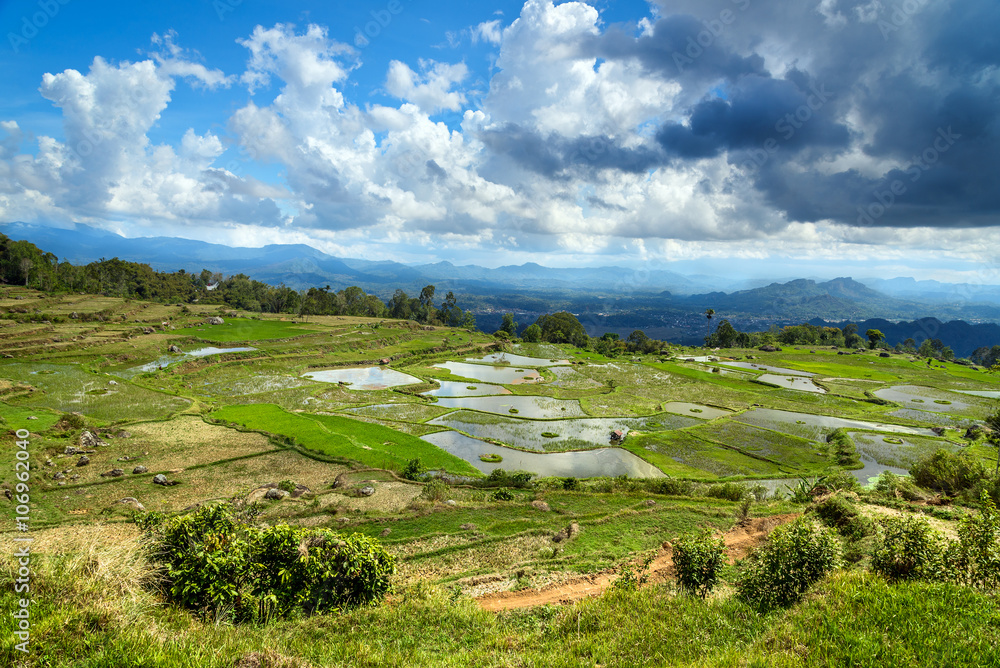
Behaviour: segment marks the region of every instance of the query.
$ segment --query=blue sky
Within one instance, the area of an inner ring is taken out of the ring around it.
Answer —
[[[1000,5],[990,0],[813,0],[792,4],[770,0],[652,0],[648,2],[425,2],[410,0],[344,3],[190,0],[162,4],[66,0],[0,1],[0,220],[66,226],[80,221],[135,237],[169,235],[240,245],[307,242],[333,255],[418,262],[443,260],[493,266],[530,261],[557,266],[621,264],[733,270],[747,276],[832,275],[912,275],[918,278],[1000,283],[996,262],[1000,166]]]

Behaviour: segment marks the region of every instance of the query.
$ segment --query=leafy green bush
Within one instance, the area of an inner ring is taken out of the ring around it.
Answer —
[[[950,496],[954,496],[963,491],[971,489],[988,475],[982,463],[966,452],[955,454],[943,449],[939,449],[932,454],[920,460],[911,467],[910,472],[914,482],[921,487],[937,491]]]
[[[958,529],[959,543],[951,552],[955,578],[958,582],[985,592],[995,591],[1000,585],[1000,513],[989,495],[984,491],[981,496],[981,510],[977,516],[967,516],[961,520]]]
[[[834,491],[842,490],[849,491],[860,491],[862,487],[857,478],[851,472],[844,470],[838,470],[826,476],[823,483],[829,490]]]
[[[831,453],[839,466],[850,468],[860,467],[861,463],[856,450],[855,444],[848,434],[846,430],[842,428],[837,428],[826,438],[831,447]]]
[[[653,493],[667,495],[688,496],[693,494],[697,488],[697,483],[690,481],[680,480],[667,476],[668,477],[653,479],[647,481],[647,489]]]
[[[949,579],[949,570],[946,556],[948,552],[946,542],[941,534],[930,526],[926,519],[914,517],[887,518],[882,521],[882,529],[871,559],[871,566],[873,571],[883,576],[890,582],[911,580],[942,581]]]
[[[447,498],[450,487],[447,484],[440,480],[435,479],[427,483],[423,488],[421,492],[421,497],[431,501],[443,501]]]
[[[223,619],[231,617],[234,622],[253,622],[300,613],[313,614],[346,607],[377,604],[389,590],[389,579],[394,571],[394,557],[385,551],[376,540],[359,534],[344,538],[329,530],[295,528],[284,524],[261,528],[241,522],[229,505],[205,506],[194,513],[168,519],[146,532],[152,559],[163,568],[163,591],[170,600],[207,618]]]
[[[413,458],[408,461],[402,472],[402,477],[411,480],[419,480],[422,475],[426,470],[421,463],[420,458]]]
[[[732,501],[738,501],[749,494],[749,490],[744,484],[738,483],[728,482],[709,486],[705,492],[705,496],[724,499]]]
[[[841,564],[841,548],[835,533],[804,516],[793,522],[775,529],[762,546],[743,562],[743,568],[736,582],[737,595],[747,603],[765,609],[789,605],[799,600],[808,588]]]
[[[283,480],[278,483],[278,489],[285,491],[290,493],[296,491],[296,485],[293,481],[289,480]]]
[[[890,499],[902,498],[908,501],[919,500],[925,498],[925,494],[916,486],[911,478],[899,476],[887,470],[879,475],[873,489],[877,494]]]
[[[531,479],[534,474],[522,471],[518,471],[508,472],[501,468],[496,468],[486,478],[478,480],[474,483],[481,487],[502,487],[527,488],[531,486]]]
[[[705,598],[712,590],[718,581],[721,570],[725,563],[725,544],[723,538],[714,536],[710,530],[705,530],[700,533],[683,537],[675,541],[673,548],[673,560],[677,573],[678,584],[685,592]]]
[[[500,488],[495,491],[491,496],[491,500],[496,501],[511,501],[515,498],[513,492],[506,488]]]
[[[580,486],[578,478],[573,477],[567,477],[562,479],[562,486],[564,490],[571,491],[578,490]]]
[[[836,530],[842,535],[854,540],[858,540],[873,533],[875,528],[870,520],[858,512],[853,502],[841,495],[836,494],[815,505],[809,510],[816,514],[825,525]]]

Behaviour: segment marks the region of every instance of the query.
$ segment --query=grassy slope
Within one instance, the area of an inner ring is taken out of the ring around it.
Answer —
[[[434,469],[441,469],[457,474],[477,476],[481,474],[467,462],[451,455],[423,440],[379,425],[339,416],[294,414],[272,404],[257,404],[246,406],[228,406],[213,413],[213,417],[242,425],[250,429],[265,431],[294,438],[307,448],[340,458],[355,460],[369,466],[401,470],[409,460],[418,457],[424,466]]]

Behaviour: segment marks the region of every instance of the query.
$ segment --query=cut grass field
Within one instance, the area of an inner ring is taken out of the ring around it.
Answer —
[[[293,438],[304,447],[335,457],[357,461],[368,466],[401,470],[410,459],[419,458],[424,466],[461,475],[480,476],[479,471],[466,461],[453,456],[419,438],[378,425],[348,418],[343,416],[290,413],[273,404],[227,406],[211,414],[213,418],[239,424],[249,429],[265,431]]]
[[[203,325],[199,327],[183,330],[182,334],[187,334],[206,341],[225,343],[240,342],[245,341],[250,342],[263,340],[288,338],[317,333],[321,330],[306,324],[297,324],[290,321],[237,318],[223,317],[225,324],[221,325]]]

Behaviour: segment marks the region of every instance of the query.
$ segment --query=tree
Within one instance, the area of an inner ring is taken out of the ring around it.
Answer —
[[[708,325],[707,332],[707,336],[711,336],[711,320],[715,312],[714,309],[708,308],[705,313],[707,319]]]
[[[505,332],[512,337],[515,336],[518,324],[514,319],[513,313],[505,313],[502,317],[502,322],[499,330]]]
[[[998,410],[986,418],[985,422],[986,426],[990,428],[992,432],[989,436],[989,441],[998,448],[998,453],[996,469],[996,473],[1000,475],[1000,408]]]
[[[536,343],[540,341],[541,337],[541,329],[537,323],[534,323],[526,328],[522,334],[522,338],[525,342]]]
[[[879,342],[883,341],[885,339],[885,335],[881,331],[877,329],[867,329],[866,335],[869,340],[869,349],[875,349]]]
[[[569,343],[582,348],[586,347],[589,342],[589,338],[583,326],[575,316],[568,312],[563,311],[557,313],[540,316],[536,322],[542,330],[542,340],[554,343]]]

